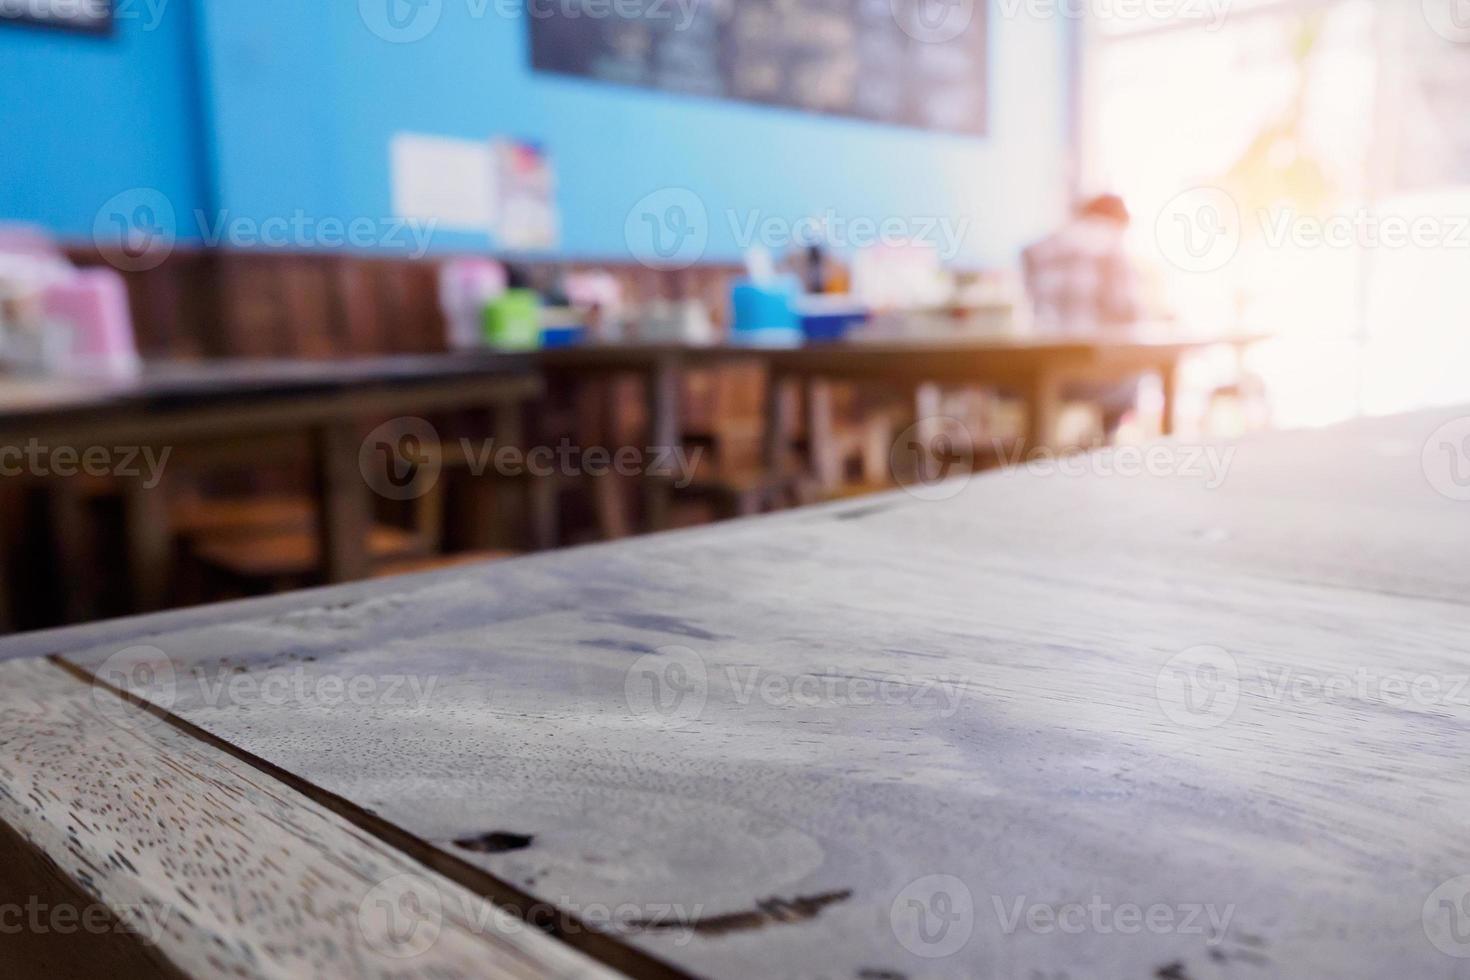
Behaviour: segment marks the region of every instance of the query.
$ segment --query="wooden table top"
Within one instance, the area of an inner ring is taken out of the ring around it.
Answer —
[[[850,361],[858,367],[906,358],[1018,354],[1040,357],[1104,354],[1111,351],[1183,352],[1222,343],[1248,342],[1259,337],[1175,338],[1152,335],[1085,338],[1008,337],[854,341],[778,348],[670,343],[625,343],[589,344],[530,353],[472,352],[326,360],[265,360],[231,359],[203,362],[148,362],[137,378],[108,380],[55,379],[0,375],[0,426],[47,422],[80,413],[114,410],[190,408],[254,398],[320,395],[360,388],[459,380],[482,376],[525,375],[539,365],[552,368],[640,366],[672,358],[696,362],[748,358],[765,359],[785,368]]]
[[[1470,430],[1469,407],[1256,438],[1239,445],[1123,451],[781,515],[466,569],[0,641],[0,658],[54,656],[73,676],[128,690],[177,722],[161,752],[219,752],[236,780],[256,771],[291,788],[274,819],[300,811],[414,863],[433,881],[520,908],[538,902],[574,917],[566,940],[630,975],[809,978],[1034,977],[1458,977],[1470,952],[1470,795],[1462,741],[1470,724],[1470,508],[1445,450]],[[0,819],[105,894],[133,894],[139,879],[188,880],[171,850],[193,844],[216,801],[190,798],[176,839],[122,818],[146,805],[123,784],[81,815],[62,805],[67,753],[15,743],[0,758]],[[173,962],[197,963],[197,944],[257,934],[249,902],[163,943]],[[25,659],[3,665],[33,713],[66,698],[66,685]],[[91,872],[64,854],[76,839],[92,864],[120,847],[129,864]],[[231,850],[207,853],[207,866],[270,875]],[[386,877],[408,873],[382,855],[352,859]],[[285,975],[261,951],[251,946],[254,975]],[[351,898],[378,886],[366,871],[341,886]],[[400,963],[425,974],[437,952]],[[111,803],[100,843],[95,806]]]
[[[202,362],[148,362],[136,378],[87,380],[0,375],[0,426],[55,420],[71,415],[106,411],[186,409],[261,398],[321,395],[364,388],[528,374],[532,367],[525,355],[487,352],[341,359],[324,361],[281,359],[230,359]]]
[[[536,360],[545,367],[564,368],[648,365],[663,360],[713,361],[743,358],[765,360],[781,366],[794,367],[808,363],[841,364],[845,358],[857,363],[947,355],[970,356],[1101,356],[1120,351],[1177,354],[1223,344],[1242,345],[1265,339],[1261,334],[1227,333],[1195,336],[1151,330],[1092,335],[968,335],[897,337],[857,335],[838,342],[809,342],[786,345],[700,344],[673,342],[622,342],[588,343],[536,352]]]

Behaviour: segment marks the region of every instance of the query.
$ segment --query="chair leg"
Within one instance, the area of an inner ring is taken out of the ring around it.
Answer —
[[[51,530],[54,553],[58,560],[57,572],[60,577],[60,593],[63,597],[61,613],[66,623],[84,622],[96,613],[96,583],[91,577],[97,568],[91,538],[92,523],[87,512],[86,501],[72,480],[60,479],[49,488]]]
[[[762,489],[757,488],[736,493],[733,504],[734,517],[756,516],[765,510],[766,494]]]
[[[891,483],[890,462],[893,439],[892,427],[886,414],[877,413],[863,423],[861,461],[864,480],[869,486],[880,486]]]
[[[9,570],[15,555],[14,541],[12,537],[12,524],[6,517],[19,513],[23,505],[21,492],[4,485],[0,490],[0,634],[13,632],[17,627],[14,611],[13,583]]]
[[[530,537],[533,550],[542,551],[556,548],[560,538],[559,519],[559,488],[557,476],[526,476],[527,509],[530,515]]]
[[[165,608],[174,579],[173,548],[165,488],[162,484],[149,488],[137,479],[129,479],[123,489],[129,570],[135,611],[150,612]]]
[[[669,485],[664,479],[644,477],[645,524],[649,531],[659,531],[669,528],[672,492]]]
[[[621,479],[612,473],[599,476],[590,477],[600,532],[604,540],[617,540],[627,537],[631,534],[627,513],[627,505],[623,494]]]

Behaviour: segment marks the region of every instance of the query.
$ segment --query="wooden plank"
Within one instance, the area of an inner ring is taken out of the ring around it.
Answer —
[[[0,822],[10,827],[0,904],[9,914],[0,933],[0,955],[11,968],[21,965],[4,954],[13,942],[36,941],[63,930],[72,953],[60,964],[51,949],[44,973],[9,973],[13,976],[227,976],[270,978],[321,976],[552,978],[608,979],[616,975],[369,836],[283,784],[103,690],[84,685],[51,663],[29,659],[0,665]],[[45,879],[77,890],[63,905],[41,899],[33,889]]]
[[[4,963],[8,977],[90,980],[104,963],[109,977],[156,980],[181,980],[185,976],[106,906],[65,873],[53,860],[29,844],[18,834],[0,821],[0,859],[4,859],[5,875],[0,880],[0,906],[7,921],[0,931],[0,963]]]
[[[566,909],[632,908],[615,930],[627,943],[690,973],[712,977],[1239,976],[1453,976],[1455,890],[1470,869],[1463,754],[1470,672],[1470,573],[1463,558],[1463,503],[1437,494],[1419,456],[1437,426],[1463,409],[1264,439],[1242,446],[1218,484],[1196,475],[1044,474],[1033,469],[972,479],[945,502],[898,495],[331,594],[294,608],[239,606],[229,620],[154,620],[134,662],[171,667],[178,681],[165,698],[177,716],[377,816],[438,851]],[[72,663],[100,670],[120,645],[95,631],[49,637]],[[357,678],[359,702],[325,711],[320,694]],[[248,692],[298,677],[308,695],[265,699]],[[219,697],[219,680],[244,677],[245,693]]]

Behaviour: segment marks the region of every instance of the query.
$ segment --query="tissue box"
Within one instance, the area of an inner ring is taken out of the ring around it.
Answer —
[[[130,314],[125,279],[113,269],[97,267],[78,270],[74,275],[48,286],[41,294],[40,309],[48,336],[46,344],[48,368],[60,374],[110,377],[135,375],[140,365]]]

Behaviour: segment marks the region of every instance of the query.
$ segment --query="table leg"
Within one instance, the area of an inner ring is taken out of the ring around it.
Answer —
[[[914,464],[917,470],[915,475],[924,485],[941,478],[940,469],[942,464],[938,457],[943,444],[944,422],[942,417],[943,403],[943,391],[937,383],[921,383],[914,388],[914,406],[918,444]]]
[[[1162,384],[1163,398],[1161,425],[1162,433],[1165,437],[1175,435],[1178,386],[1178,361],[1171,360],[1162,366],[1160,372]]]
[[[318,520],[317,529],[323,573],[327,581],[335,583],[365,578],[369,571],[368,537],[372,520],[369,490],[358,467],[360,439],[354,424],[338,422],[323,425],[314,432],[315,493]]]
[[[833,495],[841,488],[841,461],[836,443],[835,428],[833,418],[833,395],[831,383],[822,379],[811,379],[806,386],[807,433],[811,466],[820,492],[824,495]]]
[[[139,477],[125,481],[123,489],[129,572],[135,609],[140,612],[151,612],[164,608],[174,581],[172,564],[173,550],[172,530],[165,486],[162,482],[150,488]]]
[[[681,367],[675,358],[661,358],[646,379],[646,395],[651,449],[657,454],[678,451],[682,445],[682,435],[680,423]],[[668,525],[672,486],[666,475],[644,474],[643,481],[646,526],[651,530],[661,530]]]
[[[74,479],[60,478],[47,485],[49,515],[54,553],[56,557],[62,594],[61,614],[65,623],[79,623],[95,617],[97,609],[97,565],[92,536],[93,526],[87,500]]]
[[[762,452],[764,465],[768,473],[776,474],[785,470],[793,420],[791,416],[790,405],[786,397],[787,378],[774,371],[767,375],[763,419],[764,430]]]
[[[1025,389],[1027,424],[1025,451],[1029,453],[1041,450],[1054,450],[1061,407],[1061,386],[1057,377],[1050,372],[1040,371],[1031,378]]]
[[[532,517],[534,485],[554,477],[543,478],[527,473],[517,478],[495,472],[492,464],[491,471],[479,479],[489,482],[488,491],[492,501],[490,520],[494,527],[483,527],[476,532],[473,547],[482,549],[486,547],[524,547],[526,536],[514,533],[514,529],[521,528]],[[493,406],[493,444],[497,451],[502,447],[514,447],[525,453],[529,448],[526,444],[524,418],[521,403],[506,399]]]
[[[585,415],[577,430],[576,441],[584,449],[589,445],[605,445],[611,448],[621,445],[624,430],[623,403],[617,375],[605,375],[592,380],[583,380],[580,398],[586,398]],[[621,540],[633,533],[623,478],[614,473],[592,476],[583,472],[579,478],[590,490],[600,536],[605,541]],[[643,379],[646,386],[654,383],[649,379]]]

